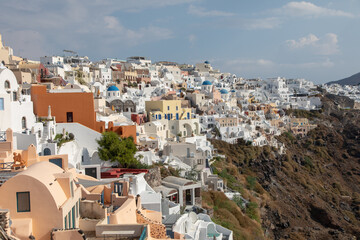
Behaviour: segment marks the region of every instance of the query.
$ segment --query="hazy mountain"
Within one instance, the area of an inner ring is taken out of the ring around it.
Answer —
[[[332,84],[349,85],[356,85],[360,84],[360,73],[356,73],[358,74],[355,74],[347,78],[342,79],[340,80],[329,82],[328,83],[328,84]]]

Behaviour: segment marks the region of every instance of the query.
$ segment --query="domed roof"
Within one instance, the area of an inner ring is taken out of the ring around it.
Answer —
[[[209,80],[205,80],[202,84],[203,85],[212,85],[212,84]]]
[[[237,92],[234,90],[234,89],[230,91],[232,92]]]
[[[210,62],[206,60],[204,63],[206,64],[210,64]]]
[[[117,88],[119,87],[114,86],[110,86],[107,90],[108,91],[121,91]]]
[[[228,91],[225,89],[221,89],[220,92],[222,94],[228,94]]]

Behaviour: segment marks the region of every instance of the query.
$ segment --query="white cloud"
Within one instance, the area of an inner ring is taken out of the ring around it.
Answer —
[[[119,21],[116,17],[110,16],[105,16],[104,19],[105,26],[107,30],[106,34],[109,36],[106,41],[112,43],[121,42],[126,44],[130,46],[134,46],[141,43],[168,39],[173,38],[173,34],[171,30],[155,26],[149,26],[143,27],[139,29],[129,29],[124,27]]]
[[[34,56],[38,57],[46,55],[46,50],[44,49],[45,43],[43,36],[39,32],[31,30],[8,30],[3,32],[4,39],[6,40],[5,44],[14,48],[14,55],[24,57]],[[12,46],[18,46],[16,49]]]
[[[328,33],[322,38],[320,38],[313,34],[309,34],[308,36],[303,37],[298,40],[287,40],[286,42],[289,48],[292,49],[302,49],[307,48],[313,52],[320,55],[332,55],[338,53],[339,53],[338,38],[336,34],[332,33]]]
[[[287,43],[290,48],[301,48],[308,45],[315,45],[319,40],[319,38],[313,34],[308,34],[310,35],[300,38],[298,41],[294,40],[288,40],[286,41]]]
[[[249,30],[264,29],[272,29],[280,26],[281,22],[278,18],[272,17],[270,18],[251,19],[247,19],[243,20],[242,21],[240,24],[241,28]]]
[[[330,16],[335,17],[354,17],[353,13],[349,13],[344,11],[332,9],[327,8],[318,6],[310,2],[302,1],[300,2],[290,2],[285,5],[281,8],[276,10],[276,12],[286,15],[295,16],[316,17]]]
[[[313,69],[326,68],[330,68],[334,66],[334,62],[333,62],[328,58],[318,61],[305,62],[295,63],[282,63],[276,62],[266,59],[249,59],[239,58],[237,59],[227,60],[219,62],[219,65],[223,65],[220,67],[226,71],[238,73],[246,73],[249,74],[250,72],[253,78],[259,72],[266,73],[270,76],[284,71],[284,69],[293,71]]]
[[[230,60],[226,61],[226,65],[232,66],[241,65],[248,65],[265,66],[270,66],[274,64],[275,63],[269,60],[263,59],[232,59],[234,60]]]
[[[203,8],[198,6],[190,5],[188,11],[188,13],[196,16],[203,17],[226,17],[233,16],[236,14],[229,12],[227,12],[215,10],[207,10]]]
[[[123,29],[123,27],[119,22],[116,17],[110,16],[105,16],[104,19],[105,27],[109,29],[115,29],[113,30],[117,29],[119,30]]]
[[[40,56],[50,54],[60,54],[62,50],[68,48],[79,52],[79,54],[92,54],[104,56],[114,53],[114,44],[118,44],[118,47],[127,50],[127,46],[136,46],[145,43],[158,41],[173,38],[173,32],[169,29],[161,27],[161,22],[156,25],[144,22],[138,27],[130,27],[126,25],[113,15],[117,11],[128,11],[131,9],[159,8],[163,6],[181,4],[196,1],[194,0],[177,0],[168,2],[164,0],[151,0],[127,1],[117,2],[104,0],[97,2],[89,2],[85,0],[74,0],[56,1],[36,0],[30,5],[35,6],[28,9],[24,7],[28,2],[18,0],[14,0],[14,3],[6,2],[0,9],[0,31],[9,46],[13,48],[15,53],[29,58],[38,59]],[[150,4],[156,3],[154,6]],[[31,40],[31,44],[27,43]]]

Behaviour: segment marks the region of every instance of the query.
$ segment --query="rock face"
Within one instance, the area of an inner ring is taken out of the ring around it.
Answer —
[[[343,110],[339,109],[333,98],[323,97],[324,108],[315,120],[319,127],[309,132],[308,136],[302,138],[290,137],[286,134],[281,135],[278,140],[286,144],[287,151],[286,155],[281,155],[274,151],[269,154],[264,151],[253,158],[239,162],[233,157],[235,153],[230,151],[226,152],[227,144],[218,142],[214,144],[220,153],[225,153],[233,163],[233,165],[238,166],[239,172],[252,172],[256,174],[256,179],[269,195],[270,199],[264,205],[261,212],[262,224],[269,239],[360,239],[360,110]],[[346,99],[336,99],[337,102],[346,102]]]
[[[156,168],[149,169],[149,171],[144,177],[147,182],[152,188],[161,185],[161,177],[160,168],[158,167],[154,167]]]

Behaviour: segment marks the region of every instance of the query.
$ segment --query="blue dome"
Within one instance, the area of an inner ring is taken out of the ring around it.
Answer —
[[[204,63],[207,64],[211,63],[210,62],[206,60]]]
[[[221,89],[220,92],[222,94],[228,94],[228,91],[225,89]]]
[[[237,92],[234,90],[234,89],[230,91],[232,92]]]
[[[202,84],[203,85],[212,85],[212,84],[209,80],[205,80]]]
[[[121,91],[117,88],[119,87],[114,86],[110,86],[107,90],[108,91]]]

